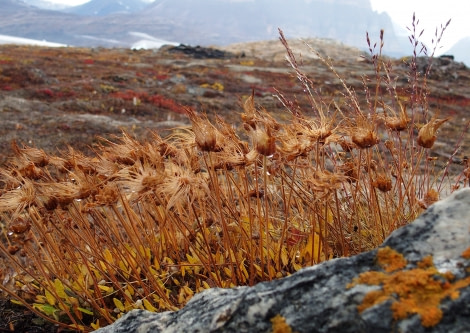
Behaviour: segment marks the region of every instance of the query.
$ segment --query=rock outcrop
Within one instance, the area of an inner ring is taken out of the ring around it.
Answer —
[[[117,332],[414,332],[470,332],[470,188],[455,192],[448,198],[433,205],[413,223],[394,232],[378,249],[349,258],[335,259],[313,267],[306,268],[286,278],[249,287],[241,287],[233,289],[211,289],[196,295],[182,310],[174,312],[152,313],[141,310],[131,311],[113,324],[96,331],[100,333]]]

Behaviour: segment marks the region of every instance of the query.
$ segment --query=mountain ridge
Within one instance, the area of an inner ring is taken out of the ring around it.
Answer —
[[[118,0],[120,1],[112,0],[92,0],[88,2],[81,5],[77,6],[70,7],[63,10],[65,12],[79,15],[84,16],[106,16],[112,14],[131,14],[142,10],[149,5],[149,3],[141,0]]]
[[[390,17],[386,14],[374,12],[368,0],[357,2],[349,0],[295,0],[288,3],[279,0],[233,1],[208,0],[203,3],[192,0],[158,0],[131,14],[114,12],[104,16],[84,16],[56,11],[48,11],[30,7],[7,11],[3,10],[6,4],[19,6],[21,1],[4,0],[0,2],[0,34],[45,40],[77,46],[129,47],[137,41],[135,36],[130,35],[130,32],[144,33],[156,38],[194,45],[227,45],[232,43],[274,39],[278,38],[277,27],[282,28],[288,38],[307,37],[332,38],[354,47],[367,48],[365,35],[367,30],[373,36],[378,36],[380,29],[386,29],[386,51],[391,55],[401,55],[400,43],[394,33]],[[142,3],[141,0],[126,0],[130,3]]]

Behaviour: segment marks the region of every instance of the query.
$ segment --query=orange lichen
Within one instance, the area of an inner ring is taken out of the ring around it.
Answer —
[[[377,263],[387,272],[392,272],[397,270],[402,269],[407,265],[407,262],[403,255],[397,252],[391,248],[387,246],[387,247],[379,249],[377,255]]]
[[[433,260],[432,256],[429,255],[425,257],[418,263],[418,268],[420,268],[425,269],[433,266]]]
[[[454,281],[455,277],[452,273],[439,273],[433,263],[431,255],[426,257],[413,269],[399,271],[397,267],[405,267],[407,263],[403,256],[390,248],[380,249],[377,255],[377,261],[386,272],[374,271],[363,273],[347,286],[350,288],[358,284],[381,285],[382,289],[372,291],[366,294],[362,303],[358,307],[358,311],[361,312],[375,305],[380,304],[388,300],[393,300],[391,307],[394,320],[400,320],[414,314],[419,314],[423,327],[431,327],[439,323],[443,315],[442,311],[439,307],[442,300],[448,297],[455,301],[459,296],[459,290],[470,285],[470,277],[460,280]]]
[[[293,333],[292,329],[287,323],[284,317],[279,314],[276,315],[276,316],[270,319],[270,320],[272,324],[272,333]]]
[[[466,259],[470,259],[470,247],[468,248],[462,253],[462,257]]]

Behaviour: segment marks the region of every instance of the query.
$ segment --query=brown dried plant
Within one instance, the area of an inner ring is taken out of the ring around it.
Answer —
[[[125,133],[114,142],[104,140],[92,158],[71,149],[60,156],[51,156],[38,149],[14,145],[15,158],[0,173],[3,187],[0,198],[0,218],[6,226],[1,235],[0,252],[9,268],[2,271],[2,290],[17,302],[53,322],[71,328],[87,331],[112,323],[124,313],[135,308],[160,311],[180,309],[196,293],[208,288],[247,285],[288,275],[306,266],[316,264],[334,257],[349,256],[376,247],[395,229],[414,220],[427,206],[438,199],[446,173],[433,167],[429,151],[437,137],[438,127],[448,120],[431,117],[426,100],[426,76],[422,79],[411,69],[409,104],[403,105],[393,83],[391,63],[382,58],[383,31],[378,54],[370,44],[370,59],[376,71],[376,85],[363,97],[358,96],[335,71],[330,61],[317,54],[326,66],[333,71],[344,88],[345,102],[326,100],[303,71],[281,30],[281,41],[287,49],[287,57],[316,114],[308,117],[278,90],[278,97],[290,115],[290,120],[279,122],[266,110],[256,107],[253,95],[244,102],[241,117],[245,133],[240,133],[218,116],[212,123],[206,115],[187,109],[192,128],[177,128],[170,136],[163,138],[155,133],[149,141],[141,142]],[[415,128],[418,123],[426,123],[416,135]]]

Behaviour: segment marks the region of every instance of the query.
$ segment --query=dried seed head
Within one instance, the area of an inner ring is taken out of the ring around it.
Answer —
[[[376,133],[372,130],[367,128],[357,128],[352,134],[352,142],[356,144],[358,147],[362,149],[369,148],[375,145],[379,142],[379,140]]]
[[[390,140],[386,140],[384,143],[384,145],[389,151],[393,153],[395,150],[394,146],[394,142]]]
[[[54,197],[48,197],[43,200],[43,204],[46,209],[50,211],[55,210],[57,207],[58,206],[58,202],[56,198]]]
[[[45,175],[44,174],[43,170],[37,167],[32,162],[21,168],[19,170],[20,174],[24,177],[30,179],[37,180],[43,177]]]
[[[311,173],[309,177],[304,180],[308,188],[312,191],[317,193],[321,192],[323,194],[327,194],[331,191],[338,189],[344,181],[348,180],[347,176],[341,173],[326,171],[328,170],[319,170]]]
[[[14,220],[10,221],[8,228],[8,229],[16,234],[22,234],[26,232],[31,228],[31,224],[29,220],[27,220],[23,219],[25,218],[19,217]]]
[[[30,162],[34,163],[36,165],[41,167],[47,165],[49,161],[49,158],[46,153],[42,150],[34,148],[27,147],[23,148],[20,148],[14,140],[11,145],[12,145],[12,149],[16,156],[23,158]]]
[[[338,142],[343,150],[343,151],[347,152],[351,152],[356,146],[350,141],[345,140],[347,139],[342,139],[338,141]]]
[[[269,156],[274,154],[276,150],[275,139],[270,133],[270,130],[266,131],[262,129],[256,129],[253,134],[253,138],[255,146],[256,151],[260,154],[262,155]]]
[[[117,186],[115,185],[106,185],[98,191],[98,192],[94,197],[96,203],[102,205],[110,205],[114,204],[118,201],[119,197],[119,191]]]
[[[256,109],[254,103],[254,96],[252,95],[247,99],[243,105],[244,110],[245,112],[241,114],[241,118],[244,124],[244,128],[248,131],[256,129],[256,116],[255,118]]]
[[[319,128],[317,131],[317,133],[319,141],[325,141],[332,133],[332,131],[331,124],[328,124],[324,126]]]
[[[408,128],[408,126],[411,120],[406,112],[406,105],[402,107],[401,103],[399,104],[400,108],[400,112],[399,116],[396,116],[396,112],[392,109],[386,105],[384,106],[389,109],[390,109],[393,114],[393,116],[384,116],[384,120],[385,124],[386,127],[393,131],[402,131]]]
[[[439,200],[439,193],[434,189],[429,189],[425,194],[423,199],[422,200],[418,200],[418,204],[419,204],[421,208],[426,209],[431,205]]]
[[[21,248],[17,245],[9,245],[7,249],[8,253],[11,255],[13,255],[17,253],[20,249]]]
[[[8,191],[2,194],[0,198],[0,212],[9,211],[15,211],[19,212],[26,207],[36,202],[37,194],[35,188],[33,184],[29,182],[25,182],[17,188]]]
[[[351,161],[348,161],[343,164],[338,166],[338,171],[342,172],[347,178],[349,182],[355,182],[359,179],[358,168],[357,164]]]
[[[391,190],[392,188],[392,183],[391,179],[384,174],[379,174],[376,179],[376,180],[372,182],[372,186],[376,187],[377,188],[382,192],[387,192]]]
[[[144,176],[141,182],[142,186],[142,190],[141,188],[140,192],[143,192],[150,189],[154,189],[156,188],[162,183],[164,179],[164,175],[162,174],[159,174],[155,175]]]
[[[204,151],[214,151],[216,147],[216,136],[214,128],[209,124],[200,124],[200,126],[194,127],[193,125],[193,129],[195,132],[195,139],[196,143],[201,150]]]
[[[197,115],[194,110],[187,108],[187,112],[192,124],[192,128],[195,136],[195,141],[198,147],[203,151],[215,151],[217,138],[216,129],[209,121],[206,115]]]
[[[253,162],[258,158],[259,154],[257,150],[255,149],[253,149],[244,155],[245,163],[245,164],[249,164]]]
[[[175,164],[170,164],[167,172],[167,176],[156,190],[157,194],[162,197],[162,202],[166,202],[166,208],[169,210],[176,206],[179,209],[187,206],[190,202],[194,202],[196,200],[205,200],[210,192],[206,182],[207,181],[201,173],[197,174],[193,173],[193,171],[185,167],[179,166]]]
[[[385,119],[385,123],[386,127],[393,131],[401,131],[405,130],[408,126],[410,120],[409,118],[395,117],[386,117]]]
[[[451,118],[439,119],[438,119],[434,117],[418,131],[418,136],[417,141],[418,145],[424,148],[431,148],[436,140],[437,138],[435,134],[438,128],[444,123],[450,119]]]

